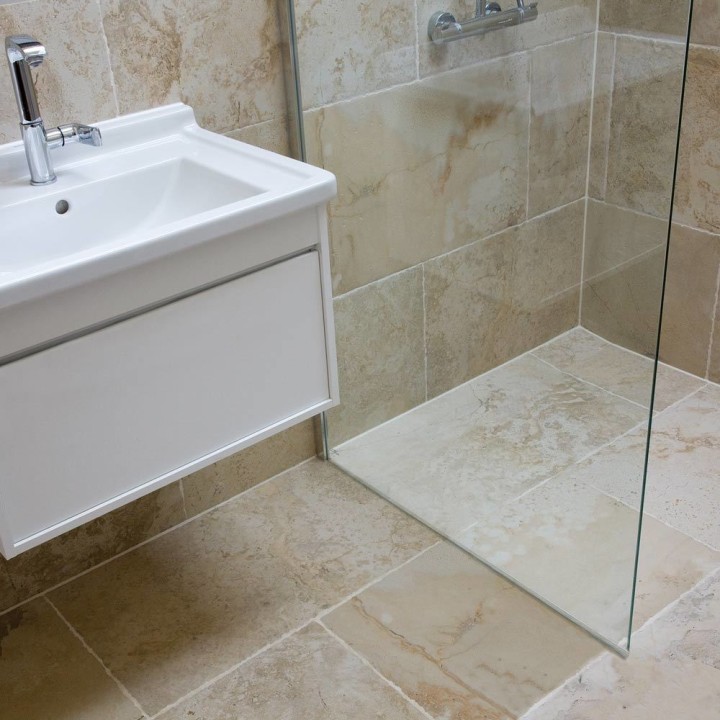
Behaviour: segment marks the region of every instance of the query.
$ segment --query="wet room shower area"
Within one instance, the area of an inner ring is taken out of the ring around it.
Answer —
[[[359,13],[344,15],[342,6],[300,0],[283,8],[289,29],[296,153],[338,176],[338,198],[330,207],[332,271],[342,404],[323,418],[327,457],[347,473],[613,646],[626,649],[631,632],[650,419],[697,389],[696,379],[662,362],[656,366],[666,255],[670,227],[690,4],[674,3],[671,13],[652,12],[635,0],[540,0],[538,4],[465,0],[395,0],[374,17],[373,3],[360,3]],[[339,58],[324,46],[329,34],[346,49]],[[654,520],[648,519],[644,532],[654,533]]]

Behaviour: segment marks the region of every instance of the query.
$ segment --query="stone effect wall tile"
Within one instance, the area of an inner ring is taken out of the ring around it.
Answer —
[[[183,521],[185,517],[179,483],[173,483],[22,554],[8,561],[0,557],[0,612],[80,573],[134,546]]]
[[[670,364],[702,377],[706,375],[710,343],[712,335],[718,277],[720,270],[720,237],[674,224],[672,230],[670,243],[668,272],[665,296],[661,350],[661,359]]]
[[[446,0],[440,4],[435,0],[417,0],[418,11],[419,65],[421,77],[491,59],[595,31],[596,21],[596,0],[543,0],[539,7],[539,16],[535,21],[478,37],[439,46],[433,44],[428,37],[428,24],[431,16],[440,9],[451,12],[460,20],[471,17],[475,14],[476,0]]]
[[[689,56],[685,103],[678,168],[678,177],[675,201],[675,220],[687,225],[714,232],[720,232],[720,127],[718,121],[718,108],[720,104],[720,50],[702,47],[691,47]],[[720,42],[720,26],[718,28],[718,42]]]
[[[188,518],[212,507],[314,456],[316,452],[314,427],[312,419],[295,426],[182,479],[186,511]]]
[[[303,98],[306,109],[316,107],[414,80],[417,76],[414,0],[376,0],[372,2],[358,2],[354,0],[335,0],[323,2],[316,0],[296,0],[296,13]]]
[[[594,39],[589,35],[532,51],[532,82],[531,99],[529,204],[528,213],[531,217],[585,196],[586,188]]]
[[[578,321],[579,284],[583,231],[584,201],[578,202],[427,263],[425,269],[428,382],[428,395],[432,397],[495,367],[573,327]]]
[[[589,197],[604,199],[606,186],[606,177],[610,131],[610,115],[612,102],[614,61],[615,55],[615,37],[607,33],[599,32],[597,40],[597,52],[595,62],[595,78],[590,155],[590,166],[588,192]]]
[[[709,366],[708,379],[716,383],[720,383],[720,308],[716,303],[715,315],[715,319],[713,331],[711,350],[709,360]],[[717,282],[720,286],[720,275]]]
[[[675,40],[684,42],[687,30],[689,3],[675,0],[661,0],[653,4],[652,12],[648,11],[647,5],[637,2],[627,2],[627,0],[600,0],[600,29],[621,33],[647,36],[660,35]]]
[[[33,35],[46,46],[48,56],[39,70],[35,72],[36,86],[41,110],[47,127],[70,122],[91,123],[116,116],[117,110],[113,94],[110,68],[104,43],[101,18],[97,4],[92,0],[70,0],[60,3],[49,0],[0,5],[0,26],[3,36],[22,33]],[[0,144],[20,139],[18,114],[9,74],[4,60],[0,78]]]
[[[715,0],[694,0],[693,5],[693,13],[691,27],[691,42],[699,44],[708,45],[716,47],[720,46],[720,4]]]
[[[336,173],[339,180],[339,198],[330,206],[330,219],[334,289],[338,295],[518,223],[526,218],[529,61],[523,55],[466,69],[308,113],[305,119],[310,161]]]
[[[243,1],[241,9],[231,0],[210,0],[200,3],[189,0],[102,0],[104,22],[121,113],[128,113],[180,100],[192,106],[201,125],[211,130],[225,132],[285,115],[285,98],[279,25],[274,0]]]
[[[418,267],[364,287],[335,300],[335,318],[337,339],[341,405],[329,412],[330,447],[359,434],[424,402],[426,397],[423,322],[423,285],[422,268]]]
[[[615,67],[608,157],[606,201],[660,217],[667,217],[670,208],[673,171],[675,158],[684,52],[682,46],[631,37],[617,37]]]
[[[290,157],[292,156],[289,139],[287,118],[279,118],[232,131],[226,134],[232,138],[283,155]]]

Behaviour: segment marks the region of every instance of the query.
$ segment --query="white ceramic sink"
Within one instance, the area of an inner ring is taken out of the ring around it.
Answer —
[[[52,154],[59,181],[47,187],[31,187],[22,144],[14,143],[0,148],[0,308],[83,284],[301,210],[327,201],[335,195],[335,179],[331,173],[198,128],[190,107],[177,104],[100,123],[104,144],[99,148],[69,146]]]

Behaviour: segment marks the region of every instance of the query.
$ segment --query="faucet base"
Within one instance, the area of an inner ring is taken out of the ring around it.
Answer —
[[[30,125],[21,124],[21,128],[24,145],[30,171],[32,185],[46,185],[55,182],[57,178],[52,168],[43,122]]]

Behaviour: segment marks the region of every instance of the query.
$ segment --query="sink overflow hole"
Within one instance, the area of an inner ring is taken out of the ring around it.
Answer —
[[[55,204],[55,209],[58,214],[63,215],[68,212],[70,208],[70,204],[65,200],[60,200]]]

